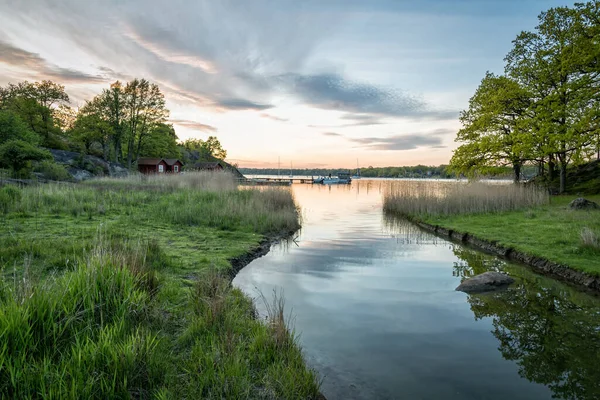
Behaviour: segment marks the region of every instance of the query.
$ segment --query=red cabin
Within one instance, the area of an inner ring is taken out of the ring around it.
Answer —
[[[167,163],[164,159],[160,158],[139,158],[137,162],[139,172],[143,174],[149,174],[164,173],[168,172],[168,167],[169,167]]]
[[[164,160],[167,164],[167,172],[172,173],[180,173],[182,170],[183,164],[180,160],[176,159],[164,159]]]

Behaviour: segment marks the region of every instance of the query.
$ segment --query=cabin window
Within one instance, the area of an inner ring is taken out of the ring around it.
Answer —
[[[178,165],[174,165],[174,172],[179,172],[179,166]]]
[[[163,173],[164,171],[164,165],[160,164],[158,167],[158,171],[159,173]]]

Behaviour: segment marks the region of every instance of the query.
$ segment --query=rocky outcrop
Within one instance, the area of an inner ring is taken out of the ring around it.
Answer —
[[[478,293],[490,291],[506,287],[515,281],[514,279],[504,273],[489,271],[467,279],[460,284],[455,290],[467,293]]]
[[[96,156],[86,155],[80,153],[61,150],[49,149],[56,163],[64,165],[76,181],[80,181],[89,179],[100,176],[123,177],[129,175],[129,170],[125,168],[120,164],[106,161]]]
[[[576,199],[572,201],[569,205],[570,210],[571,209],[578,210],[591,210],[600,209],[600,206],[596,203],[592,201],[590,201],[584,198],[576,198]]]

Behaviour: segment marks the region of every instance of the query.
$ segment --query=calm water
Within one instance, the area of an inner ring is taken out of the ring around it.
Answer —
[[[380,181],[360,180],[349,186],[292,185],[292,189],[303,212],[303,228],[294,243],[275,246],[268,255],[254,261],[239,273],[233,283],[255,298],[259,290],[268,296],[273,290],[283,290],[288,308],[294,315],[294,325],[309,364],[318,371],[323,379],[322,391],[328,399],[547,399],[554,397],[569,399],[600,399],[600,300],[553,280],[534,274],[530,270],[426,234],[406,223],[386,220],[382,214]],[[505,270],[518,281],[505,291],[482,295],[469,295],[454,291],[461,279],[488,270]]]

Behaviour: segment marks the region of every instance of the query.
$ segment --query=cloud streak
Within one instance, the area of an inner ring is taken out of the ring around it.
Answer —
[[[41,79],[54,79],[64,83],[94,83],[106,81],[106,77],[98,75],[92,75],[69,68],[65,68],[49,63],[38,54],[24,50],[0,39],[0,63],[22,68],[25,67],[31,72],[35,74]]]
[[[393,136],[375,137],[353,138],[333,132],[323,132],[323,136],[340,137],[344,138],[348,141],[353,143],[366,150],[396,151],[411,150],[424,147],[429,148],[445,148],[443,141],[444,137],[456,133],[449,129],[438,129],[424,133],[415,133],[392,135]]]
[[[170,119],[170,122],[176,125],[183,127],[197,130],[205,132],[215,132],[219,129],[213,126],[195,121],[180,119]]]

